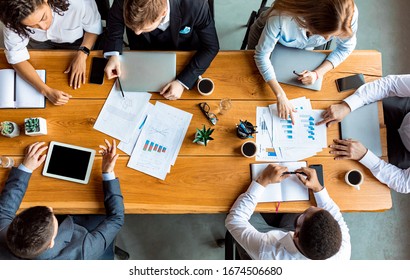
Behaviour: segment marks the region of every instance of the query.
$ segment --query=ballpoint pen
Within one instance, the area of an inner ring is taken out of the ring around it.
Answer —
[[[303,172],[287,171],[289,172],[283,172],[282,175],[291,174],[301,174],[306,176],[307,175]]]
[[[296,76],[301,77],[302,75],[298,73],[294,70],[293,71],[293,72]]]
[[[122,96],[125,100],[124,92],[122,88],[121,81],[120,83],[120,79],[121,78],[117,77],[118,82]]]

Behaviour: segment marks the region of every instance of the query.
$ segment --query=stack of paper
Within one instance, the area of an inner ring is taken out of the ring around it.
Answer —
[[[95,129],[100,131],[120,140],[118,147],[127,154],[131,156],[127,166],[155,177],[164,180],[171,167],[175,162],[190,122],[193,115],[160,102],[156,102],[155,106],[148,102],[152,94],[141,92],[124,92],[124,98],[119,90],[114,85],[102,109],[94,126]]]
[[[322,110],[312,110],[310,100],[303,97],[291,100],[291,102],[297,111],[294,115],[294,125],[290,119],[285,120],[278,118],[277,105],[273,104],[268,107],[257,107],[257,125],[259,129],[256,140],[259,149],[255,160],[264,161],[297,161],[314,155],[327,146],[326,125],[315,126],[315,125],[321,118]]]

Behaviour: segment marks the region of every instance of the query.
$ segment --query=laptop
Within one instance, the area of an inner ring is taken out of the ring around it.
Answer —
[[[375,102],[360,108],[347,115],[342,121],[340,126],[341,130],[341,137],[344,139],[351,138],[351,139],[360,141],[362,144],[370,150],[377,156],[382,157],[382,149],[380,135],[380,129],[378,111],[378,104],[379,103]]]
[[[124,91],[145,92],[145,91],[152,92],[160,92],[164,86],[175,79],[176,75],[176,53],[168,52],[144,51],[139,51],[137,52],[124,52],[120,57],[122,74],[121,72],[121,83]]]
[[[277,81],[281,83],[292,85],[317,91],[321,90],[323,78],[319,78],[314,84],[310,85],[305,85],[300,82],[297,78],[299,78],[292,72],[295,71],[298,73],[300,73],[305,70],[313,70],[320,66],[327,56],[327,54],[300,49],[286,47],[280,44],[276,44],[275,48],[272,53],[270,59],[273,66],[275,70]]]

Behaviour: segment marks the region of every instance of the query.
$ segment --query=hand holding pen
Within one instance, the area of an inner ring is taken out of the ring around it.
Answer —
[[[308,85],[313,84],[319,79],[319,75],[317,71],[316,70],[312,71],[304,70],[303,72],[299,73],[297,73],[294,69],[293,73],[297,76],[298,76],[298,80],[302,82],[304,85]]]
[[[118,76],[117,79],[121,93],[122,97],[125,99],[124,91],[123,90],[120,79]]]

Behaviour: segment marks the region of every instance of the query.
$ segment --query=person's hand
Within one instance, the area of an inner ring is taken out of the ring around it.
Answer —
[[[70,76],[69,85],[75,89],[80,88],[81,84],[85,84],[86,82],[86,62],[88,55],[81,51],[78,51],[68,67],[64,72],[66,74],[71,72]]]
[[[108,61],[104,70],[106,74],[108,79],[116,78],[121,76],[121,64],[118,56],[111,56]]]
[[[304,85],[308,85],[313,84],[317,81],[319,77],[316,71],[310,71],[306,70],[299,74],[298,80],[302,82]]]
[[[102,145],[99,145],[100,148],[99,153],[103,156],[102,165],[102,172],[105,173],[109,173],[113,171],[117,160],[119,156],[116,152],[116,142],[113,138],[113,142],[111,146],[110,142],[107,139],[103,140],[105,141],[106,146]]]
[[[343,103],[331,105],[328,109],[323,112],[322,115],[323,120],[319,121],[316,125],[327,124],[325,125],[330,126],[343,120],[343,118],[351,112],[350,108],[346,102],[341,102]]]
[[[49,146],[44,146],[45,142],[35,142],[26,148],[26,154],[24,159],[22,163],[24,166],[33,171],[39,167],[45,160],[46,158],[46,154],[42,154],[48,147]]]
[[[296,175],[301,182],[308,188],[313,190],[313,192],[317,192],[321,191],[324,187],[320,184],[317,175],[316,170],[311,168],[303,167],[296,170],[294,171],[297,172],[302,172],[306,174],[306,178],[303,174],[297,173],[296,174]]]
[[[55,105],[63,105],[67,103],[72,96],[62,91],[48,87],[44,92],[44,94],[48,100],[54,104]]]
[[[334,144],[333,144],[329,146],[332,150],[331,149],[330,153],[336,155],[335,160],[349,159],[358,160],[362,159],[365,155],[367,152],[367,148],[362,144],[358,141],[355,141],[350,139],[344,140],[334,139]]]
[[[269,164],[259,176],[256,181],[260,184],[265,187],[269,184],[276,183],[280,182],[290,176],[289,174],[283,174],[283,173],[288,171],[288,168],[274,164]]]
[[[175,80],[166,85],[162,90],[160,93],[165,98],[171,100],[175,100],[179,99],[182,95],[184,88],[181,84],[181,83]]]
[[[293,113],[296,112],[295,108],[285,95],[278,95],[277,98],[278,103],[277,101],[278,116],[282,119],[288,119],[288,117],[289,115],[292,121],[292,124],[294,124],[294,118]]]

